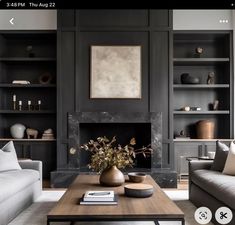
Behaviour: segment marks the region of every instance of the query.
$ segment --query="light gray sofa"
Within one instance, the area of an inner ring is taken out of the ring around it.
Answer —
[[[25,160],[23,161],[19,161],[20,167],[21,165],[22,170],[13,170],[2,172],[0,172],[0,225],[6,225],[12,220],[21,212],[26,208],[32,204],[37,197],[41,194],[42,188],[42,161],[37,161]]]
[[[198,207],[205,206],[209,208],[212,212],[213,216],[213,220],[212,220],[214,224],[219,225],[216,221],[214,216],[216,211],[219,207],[225,206],[230,208],[233,213],[233,218],[229,225],[235,225],[235,176],[226,175],[221,172],[211,170],[212,161],[189,161],[189,198],[191,202]]]

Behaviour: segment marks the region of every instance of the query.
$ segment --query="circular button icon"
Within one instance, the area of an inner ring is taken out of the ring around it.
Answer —
[[[215,217],[217,222],[221,224],[226,224],[230,223],[233,217],[233,214],[231,210],[227,207],[221,207],[217,209],[215,213]]]
[[[206,224],[210,222],[212,218],[212,213],[210,209],[206,207],[201,207],[197,209],[194,214],[194,217],[197,223],[202,224]]]

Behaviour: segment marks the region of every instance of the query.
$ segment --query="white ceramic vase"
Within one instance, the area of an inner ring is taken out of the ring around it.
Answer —
[[[16,123],[18,124],[15,124],[10,127],[10,131],[13,138],[18,139],[22,139],[24,137],[24,133],[26,128],[23,124]]]

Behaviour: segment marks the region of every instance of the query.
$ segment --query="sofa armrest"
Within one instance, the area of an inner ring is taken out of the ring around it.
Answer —
[[[40,180],[42,185],[42,161],[32,160],[20,160],[18,161],[22,169],[29,169],[36,170],[38,171],[40,175]]]
[[[213,163],[213,161],[209,161],[197,160],[191,160],[193,161],[189,161],[189,173],[190,173],[196,170],[205,169],[209,170],[211,167]]]
[[[193,161],[189,161],[189,169],[188,167],[189,171],[189,197],[191,193],[192,178],[191,180],[192,176],[192,173],[197,170],[203,170],[201,169],[210,170],[213,163],[212,159],[211,161],[195,160],[191,160]]]

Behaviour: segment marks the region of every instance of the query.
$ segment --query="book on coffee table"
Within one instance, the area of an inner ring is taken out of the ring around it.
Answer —
[[[103,200],[102,202],[100,198],[98,201],[95,201],[96,199],[92,201],[89,200],[89,201],[84,200],[84,198],[85,194],[80,200],[80,205],[117,205],[118,203],[118,198],[117,194],[114,194],[114,197],[112,201],[108,200],[108,201]]]
[[[101,201],[110,201],[110,202],[114,201],[114,191],[110,190],[98,191],[94,191],[90,190],[92,191],[86,191],[83,198],[83,201],[96,201],[94,202]]]

